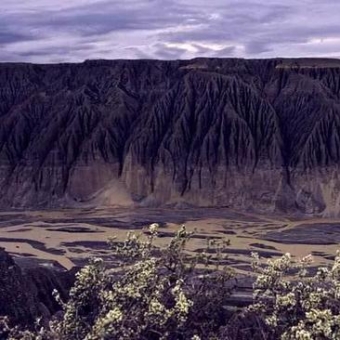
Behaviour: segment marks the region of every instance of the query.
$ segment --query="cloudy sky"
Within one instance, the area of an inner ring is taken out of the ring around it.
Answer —
[[[250,58],[316,56],[340,57],[340,0],[149,0],[1,0],[0,21],[0,61],[21,61],[45,63],[56,62],[78,62],[87,59],[133,59],[137,58],[182,59],[197,57],[243,57]]]

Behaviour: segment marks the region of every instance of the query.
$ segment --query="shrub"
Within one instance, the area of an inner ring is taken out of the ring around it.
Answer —
[[[289,253],[276,260],[269,260],[264,267],[257,254],[253,254],[254,261],[253,266],[258,275],[254,287],[255,302],[247,311],[258,313],[272,329],[272,334],[275,338],[285,340],[340,339],[340,255],[338,252],[333,264],[330,268],[324,267],[319,267],[314,275],[308,276],[308,268],[313,260],[310,255],[295,263]]]
[[[54,292],[56,299],[62,304],[63,314],[61,320],[52,320],[48,329],[38,328],[36,333],[21,332],[16,329],[9,331],[8,339],[30,339],[49,340],[53,339],[96,340],[114,339],[127,340],[146,340],[217,339],[219,328],[227,322],[227,313],[224,307],[225,298],[229,296],[231,288],[227,283],[233,275],[226,266],[221,264],[225,259],[222,251],[227,245],[226,241],[209,244],[213,249],[214,256],[204,254],[190,255],[186,250],[186,246],[192,236],[183,225],[165,248],[157,248],[154,243],[158,235],[158,224],[152,224],[147,233],[128,233],[127,238],[122,244],[111,238],[110,243],[113,254],[121,262],[117,268],[108,269],[102,259],[95,258],[77,273],[75,285],[70,292],[70,299],[66,302],[62,302],[57,292]]]

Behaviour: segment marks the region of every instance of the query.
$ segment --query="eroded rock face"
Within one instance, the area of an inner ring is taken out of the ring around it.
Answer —
[[[56,302],[52,294],[53,289],[57,289],[62,297],[66,302],[69,290],[73,284],[75,276],[75,271],[60,273],[44,268],[31,268],[28,270],[23,270],[16,264],[11,256],[0,247],[0,316],[8,316],[12,323],[33,326],[37,318],[48,319],[61,308]]]
[[[2,207],[40,207],[94,205],[150,206],[191,204],[201,206],[228,206],[243,209],[297,211],[309,214],[340,215],[340,181],[338,168],[340,161],[340,60],[310,59],[284,60],[197,59],[188,61],[87,61],[81,64],[42,65],[20,64],[0,64],[0,198]]]

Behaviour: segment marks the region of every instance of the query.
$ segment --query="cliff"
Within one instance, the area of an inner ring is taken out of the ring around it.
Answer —
[[[225,59],[197,59],[188,61],[124,60],[108,61],[102,60],[73,64],[43,65],[0,63],[0,207],[46,207],[116,205],[127,206],[149,206],[190,204],[200,206],[224,206],[265,211],[298,211],[309,214],[340,215],[340,182],[338,169],[340,162],[340,61],[323,59],[283,59],[261,60]]]

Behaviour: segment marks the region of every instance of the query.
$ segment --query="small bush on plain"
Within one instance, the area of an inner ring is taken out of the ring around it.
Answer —
[[[271,259],[264,263],[257,254],[253,254],[253,269],[257,276],[254,285],[254,302],[240,313],[231,314],[225,304],[233,289],[230,280],[234,275],[226,265],[225,248],[229,245],[227,241],[208,242],[207,253],[191,255],[187,251],[187,244],[192,236],[183,225],[166,247],[156,247],[154,242],[158,235],[158,224],[152,224],[146,233],[128,233],[125,241],[121,243],[110,240],[113,256],[120,261],[117,267],[110,270],[102,259],[95,258],[86,266],[79,271],[68,301],[62,301],[57,291],[53,292],[62,307],[63,312],[60,318],[51,320],[48,327],[41,327],[37,321],[36,331],[23,330],[18,327],[9,328],[7,317],[0,319],[0,339],[21,340],[188,340],[331,340],[340,339],[340,253],[336,255],[333,266],[314,268],[315,274],[310,276],[312,257],[308,256],[295,262],[288,253],[277,259]]]
[[[155,247],[154,242],[158,235],[158,224],[153,224],[149,227],[148,234],[140,233],[128,233],[125,242],[120,243],[110,240],[113,255],[120,260],[119,267],[109,270],[102,259],[95,258],[77,273],[75,285],[70,292],[70,299],[66,302],[61,301],[57,291],[53,293],[62,306],[63,314],[61,320],[51,321],[48,328],[39,327],[35,333],[21,331],[15,328],[11,330],[7,329],[8,339],[71,340],[102,340],[106,339],[133,340],[159,340],[216,339],[219,329],[227,319],[227,313],[222,303],[230,294],[231,289],[227,282],[232,276],[231,271],[225,266],[220,265],[224,257],[222,249],[227,246],[227,242],[213,243],[214,255],[198,254],[192,257],[186,250],[186,246],[192,236],[183,225],[165,248]],[[215,268],[209,269],[212,262]]]
[[[332,267],[318,267],[314,275],[308,276],[308,270],[313,260],[311,256],[305,257],[298,262],[293,261],[289,253],[280,258],[268,261],[264,267],[257,254],[253,254],[253,268],[258,274],[254,287],[254,294],[255,302],[248,310],[262,316],[266,323],[272,330],[272,336],[277,339],[288,340],[335,340],[340,339],[340,253],[338,252]]]

